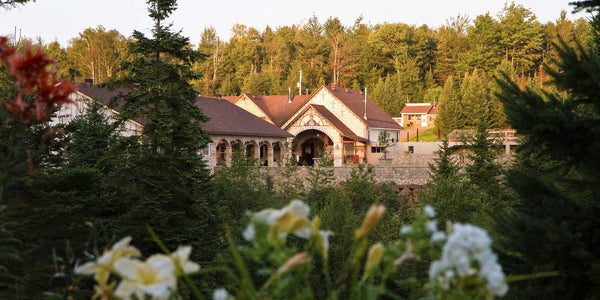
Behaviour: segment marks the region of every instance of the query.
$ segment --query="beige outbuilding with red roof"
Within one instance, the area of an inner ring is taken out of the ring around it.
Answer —
[[[407,103],[401,112],[401,116],[399,124],[404,127],[411,127],[415,126],[420,127],[426,127],[434,125],[434,121],[437,115],[437,103]]]

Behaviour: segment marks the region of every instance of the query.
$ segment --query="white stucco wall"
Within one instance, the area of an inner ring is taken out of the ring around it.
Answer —
[[[274,124],[274,122],[251,100],[246,97],[246,95],[244,95],[234,104],[253,114],[258,117],[271,123],[272,124]]]
[[[344,124],[350,129],[357,135],[368,139],[368,129],[367,125],[348,108],[330,93],[326,88],[319,89],[319,91],[308,103],[312,104],[321,105],[325,106],[331,113],[335,115],[338,119],[343,120]]]
[[[68,124],[76,118],[83,116],[92,103],[97,101],[78,92],[74,92],[68,97],[76,102],[62,105],[56,113],[56,117],[50,120],[49,125],[53,126],[61,124]],[[125,121],[124,128],[120,128],[120,134],[123,136],[141,135],[143,129],[142,125],[134,121]],[[119,113],[114,110],[110,109],[102,104],[102,108],[101,113],[110,121],[114,121]]]

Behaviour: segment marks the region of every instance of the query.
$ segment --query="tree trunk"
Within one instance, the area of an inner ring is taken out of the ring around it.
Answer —
[[[219,59],[218,54],[219,56],[219,46],[220,42],[218,38],[213,57],[213,71],[212,82],[212,86],[213,92],[215,87],[217,78],[217,74]]]

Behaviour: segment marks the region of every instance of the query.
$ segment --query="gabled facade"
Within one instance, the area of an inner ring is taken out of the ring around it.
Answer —
[[[371,149],[376,148],[379,134],[384,131],[388,132],[392,141],[397,141],[401,127],[386,113],[362,92],[353,90],[330,86],[322,86],[311,95],[303,96],[260,96],[249,94],[242,94],[235,104],[262,118],[280,127],[294,136],[292,154],[299,163],[312,164],[317,157],[325,150],[333,154],[334,166],[364,162],[379,156],[379,154],[371,154]]]
[[[105,88],[102,88],[89,84],[78,83],[73,85],[76,87],[77,91],[71,94],[70,98],[75,102],[62,105],[56,113],[56,117],[50,120],[49,125],[54,126],[60,124],[66,124],[77,118],[82,116],[93,103],[98,103],[102,105],[102,112],[109,121],[114,120],[119,113],[116,110],[108,108],[108,104],[110,100],[121,92],[127,92],[126,90],[122,89],[114,91],[109,91]],[[128,136],[141,135],[143,128],[143,120],[127,120],[124,124],[119,133],[124,136]]]
[[[399,124],[403,127],[414,127],[412,126],[425,127],[434,126],[434,121],[437,115],[437,103],[407,103],[401,112],[401,116]]]

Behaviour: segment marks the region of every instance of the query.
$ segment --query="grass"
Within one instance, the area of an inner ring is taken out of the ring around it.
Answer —
[[[427,142],[434,142],[438,141],[438,132],[437,127],[433,127],[423,131],[419,131],[418,137],[418,141]],[[410,137],[409,141],[412,142],[417,142],[417,136],[418,135],[414,134]]]

